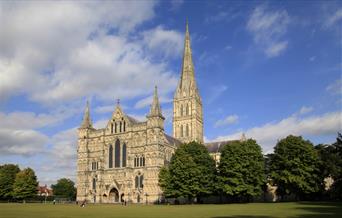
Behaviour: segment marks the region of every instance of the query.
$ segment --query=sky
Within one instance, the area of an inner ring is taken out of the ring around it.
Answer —
[[[341,75],[342,3],[337,1],[186,1],[179,0],[166,1],[0,1],[0,164],[9,163],[19,164],[21,168],[30,167],[34,169],[41,185],[52,184],[64,176],[75,180],[76,166],[77,129],[81,123],[86,101],[90,101],[91,117],[96,128],[104,128],[119,98],[124,112],[140,120],[144,120],[151,102],[154,86],[157,85],[163,113],[166,118],[165,131],[172,136],[172,99],[180,74],[186,19],[188,19],[197,84],[202,98],[204,121],[204,141],[239,139],[244,132],[247,138],[256,139],[265,153],[271,153],[278,140],[290,134],[303,136],[314,144],[335,142],[338,131],[342,131],[342,80]]]

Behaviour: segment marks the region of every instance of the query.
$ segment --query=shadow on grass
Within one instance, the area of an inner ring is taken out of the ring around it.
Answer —
[[[240,215],[234,216],[235,215],[231,216],[216,216],[211,218],[273,218],[269,216],[261,216],[245,215]]]
[[[293,217],[291,218],[324,218],[341,218],[342,216],[342,202],[298,202],[298,205],[303,205],[295,208],[297,209],[307,211],[313,213],[311,214],[303,214],[299,216]]]

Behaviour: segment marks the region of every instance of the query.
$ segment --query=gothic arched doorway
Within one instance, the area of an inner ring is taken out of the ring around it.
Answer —
[[[109,193],[108,202],[111,203],[118,203],[119,201],[119,193],[117,189],[116,188],[112,188]]]

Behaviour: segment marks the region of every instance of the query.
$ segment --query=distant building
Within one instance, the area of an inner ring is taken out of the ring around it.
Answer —
[[[158,98],[157,87],[155,87],[153,99],[146,121],[140,122],[125,113],[118,102],[114,111],[106,126],[101,129],[93,129],[88,102],[85,111],[83,121],[78,131],[77,164],[77,201],[85,200],[96,203],[116,203],[126,201],[136,203],[153,203],[161,200],[163,194],[158,184],[158,177],[161,167],[168,164],[175,151],[180,144],[195,141],[203,144],[203,120],[202,101],[197,87],[191,49],[188,25],[186,25],[186,29],[182,67],[180,80],[174,95],[173,104],[173,132],[172,137],[164,132],[164,120]],[[220,147],[230,141],[207,143],[206,145],[217,163],[220,157]]]
[[[37,189],[37,195],[40,196],[53,196],[53,190],[48,188],[46,184],[45,186],[38,186]]]

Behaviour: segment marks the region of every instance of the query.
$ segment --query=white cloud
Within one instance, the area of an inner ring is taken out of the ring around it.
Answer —
[[[171,0],[170,2],[171,6],[171,10],[174,11],[175,11],[179,10],[184,3],[184,0]]]
[[[281,52],[285,50],[288,44],[288,42],[286,41],[281,41],[283,42],[274,43],[269,45],[267,49],[266,48],[265,52],[268,57],[274,57],[278,56]]]
[[[301,108],[299,112],[299,114],[304,115],[302,114],[306,114],[312,111],[313,111],[313,107],[308,107],[305,106],[301,107]]]
[[[331,112],[333,113],[328,113],[318,116],[312,116],[304,118],[301,118],[295,115],[283,119],[278,122],[267,123],[261,126],[251,128],[244,131],[240,131],[229,135],[224,136],[220,136],[213,141],[222,140],[228,140],[239,139],[242,133],[244,132],[248,138],[252,138],[257,140],[259,144],[263,147],[263,151],[267,153],[272,151],[274,144],[275,146],[278,140],[287,136],[291,134],[295,135],[312,136],[326,136],[335,135],[337,132],[342,130],[342,112]]]
[[[230,45],[228,45],[223,49],[227,50],[231,50],[232,48],[232,46]]]
[[[0,112],[0,148],[1,154],[12,154],[28,156],[39,154],[46,152],[45,147],[48,142],[48,137],[35,129],[56,125],[77,112],[80,112],[76,109],[71,107],[67,111],[62,107],[49,114],[38,114],[31,112],[18,112],[4,113]]]
[[[328,15],[325,20],[325,27],[331,27],[333,26],[341,20],[342,20],[342,8],[340,8],[333,13]]]
[[[143,39],[149,49],[156,53],[165,57],[177,57],[181,55],[181,52],[183,48],[184,38],[183,34],[179,32],[172,30],[165,30],[163,27],[159,26],[154,29],[150,30],[149,30],[143,33]]]
[[[314,60],[315,62],[316,56],[313,56],[309,58],[309,61],[313,62]]]
[[[53,145],[52,149],[50,149],[50,155],[56,159],[67,163],[71,163],[75,164],[76,162],[77,139],[78,137],[77,132],[77,128],[79,127],[75,127],[70,129],[69,129],[59,132],[56,134],[52,136],[51,140],[50,140]]]
[[[136,103],[134,107],[134,108],[139,109],[144,108],[151,105],[152,104],[153,96],[152,94],[151,96],[149,96],[138,101]],[[164,96],[159,96],[159,102],[162,103],[167,103],[172,102],[172,99],[169,98]]]
[[[225,92],[228,88],[226,85],[217,85],[215,86],[211,88],[210,88],[207,99],[205,99],[209,102],[207,103],[211,103],[213,102],[217,99],[218,99],[219,96]]]
[[[0,128],[0,155],[19,155],[28,156],[33,155],[39,153],[43,153],[45,148],[44,146],[48,141],[48,137],[37,131],[24,129],[22,130],[4,129]]]
[[[255,44],[262,49],[265,53],[267,57],[274,57],[278,56],[285,51],[288,45],[288,41],[283,39],[282,39],[287,31],[288,26],[290,22],[290,18],[286,10],[270,11],[266,6],[262,5],[255,8],[249,18],[247,25],[247,30],[253,34]]]
[[[95,129],[100,129],[105,128],[108,123],[110,119],[110,118],[106,119],[103,119],[96,121],[93,125]]]
[[[97,113],[104,113],[113,112],[114,110],[114,106],[112,105],[107,105],[103,106],[100,106],[96,107],[94,111]]]
[[[239,119],[240,118],[236,115],[230,115],[226,117],[222,120],[218,120],[215,124],[215,127],[225,126],[237,123]]]
[[[338,95],[342,95],[342,79],[337,79],[337,80],[330,84],[326,87],[326,90],[332,94]]]
[[[150,19],[154,16],[154,7],[157,2],[126,2],[122,1],[108,2],[78,2],[50,1],[46,2],[12,2],[2,3],[0,42],[0,99],[23,93],[27,94],[29,99],[47,104],[53,104],[70,101],[84,97],[95,96],[102,100],[107,100],[115,98],[129,98],[149,93],[147,91],[156,84],[163,88],[162,92],[168,92],[174,89],[177,80],[167,68],[167,63],[152,63],[146,54],[152,53],[144,49],[152,49],[159,43],[169,42],[175,49],[180,47],[172,40],[178,37],[177,32],[170,30],[156,29],[150,33],[156,41],[151,41],[150,47],[145,47],[141,39],[128,39],[128,33],[135,31],[135,27]],[[167,46],[158,49],[167,49],[160,53],[174,54],[174,50]]]

